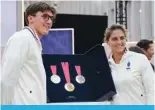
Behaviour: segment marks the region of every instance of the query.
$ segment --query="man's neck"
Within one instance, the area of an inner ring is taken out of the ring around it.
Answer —
[[[37,34],[36,28],[35,30],[34,26],[30,25],[29,26],[35,33],[35,35],[36,33],[39,39],[41,38],[41,34],[40,36],[38,32]]]

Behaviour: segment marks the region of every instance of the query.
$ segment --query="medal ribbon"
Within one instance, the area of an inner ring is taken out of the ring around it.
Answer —
[[[31,33],[36,41],[38,41],[38,39],[35,34],[34,30],[28,27],[23,28],[26,29],[28,29]]]
[[[79,66],[75,66],[75,70],[76,69],[78,75],[81,75],[81,67]]]
[[[53,75],[56,75],[57,74],[56,69],[56,65],[51,65],[50,68]]]
[[[67,83],[70,83],[70,79],[69,66],[68,62],[62,62],[61,64],[64,72],[65,78]]]
[[[24,27],[24,29],[28,29],[33,36],[37,43],[39,47],[40,48],[41,48],[41,44],[39,39],[37,37],[37,35],[36,35],[34,30],[29,27],[25,26],[27,27]]]

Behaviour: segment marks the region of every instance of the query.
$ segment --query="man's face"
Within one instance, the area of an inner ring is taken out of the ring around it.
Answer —
[[[31,16],[30,20],[29,21],[30,25],[34,28],[39,37],[43,36],[48,34],[49,31],[52,26],[53,22],[54,18],[53,20],[54,17],[51,11],[47,11],[41,12],[40,11],[35,14],[36,15]]]
[[[154,45],[153,44],[149,44],[149,47],[146,51],[145,49],[145,53],[148,59],[151,60],[154,54]]]

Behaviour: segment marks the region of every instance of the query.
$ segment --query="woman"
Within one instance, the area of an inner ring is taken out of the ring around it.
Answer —
[[[109,64],[112,71],[112,75],[115,85],[117,93],[113,98],[112,104],[154,104],[154,88],[153,83],[154,85],[153,78],[154,74],[151,66],[149,61],[148,60],[145,55],[133,52],[127,50],[126,45],[126,39],[127,37],[126,30],[123,26],[119,25],[112,25],[110,28],[106,29],[105,34],[105,42],[110,46],[112,53],[112,54],[109,59]]]

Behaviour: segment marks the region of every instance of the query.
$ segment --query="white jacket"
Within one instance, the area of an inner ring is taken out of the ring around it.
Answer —
[[[125,104],[129,105],[136,104],[154,104],[154,75],[155,73],[154,73],[149,61],[148,60],[145,55],[139,54],[134,52],[126,51],[122,58],[120,62],[120,64],[115,64],[115,63],[112,57],[110,57],[109,62],[112,71],[112,75],[116,89],[117,93],[113,98],[113,99],[112,103],[115,104],[121,105]]]
[[[20,30],[22,31],[17,32],[8,40],[2,61],[2,76],[1,83],[2,89],[1,100],[2,104],[45,104],[46,102],[46,76],[42,61],[41,50],[42,50],[40,41],[38,37],[36,35],[37,41],[34,37],[31,32],[27,29]],[[35,35],[37,34],[33,31]]]

